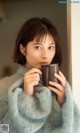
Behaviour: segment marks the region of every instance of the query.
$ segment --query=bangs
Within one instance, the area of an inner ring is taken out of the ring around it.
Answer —
[[[34,37],[33,41],[34,40],[37,42],[42,43],[44,40],[44,43],[48,34],[51,38],[52,41],[54,39],[52,35],[48,32],[41,32],[43,33],[39,33]]]

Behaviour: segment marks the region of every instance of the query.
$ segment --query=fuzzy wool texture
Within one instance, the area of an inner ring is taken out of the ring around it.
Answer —
[[[20,66],[19,70],[13,75],[9,77],[4,78],[0,80],[0,124],[9,124],[9,133],[80,133],[80,112],[76,104],[74,103],[70,86],[66,80],[66,89],[65,91],[66,95],[66,99],[63,105],[61,107],[58,103],[56,99],[56,95],[49,90],[48,87],[46,87],[42,85],[42,81],[40,81],[39,85],[34,88],[35,90],[35,92],[33,96],[29,96],[24,93],[23,90],[23,74],[29,70],[23,66]]]

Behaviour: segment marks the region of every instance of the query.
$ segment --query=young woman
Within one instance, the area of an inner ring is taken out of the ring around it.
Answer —
[[[59,74],[55,73],[54,76],[59,80],[60,84],[55,82],[49,81],[49,86],[47,87],[43,85],[42,76],[41,66],[43,65],[47,65],[57,63],[61,66],[62,58],[58,33],[57,30],[53,24],[46,18],[32,18],[24,23],[17,37],[14,52],[14,62],[16,62],[21,65],[20,66],[19,70],[13,75],[9,77],[6,77],[0,81],[0,123],[3,124],[9,124],[9,133],[63,133],[79,133],[80,129],[80,113],[78,109],[73,100],[71,93],[71,89],[65,77],[61,71],[59,71]],[[56,87],[57,89],[54,88]]]

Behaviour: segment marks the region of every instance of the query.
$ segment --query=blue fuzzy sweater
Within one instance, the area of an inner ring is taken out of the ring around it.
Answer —
[[[71,89],[68,83],[66,81],[66,100],[64,104],[63,104],[61,108],[57,101],[54,93],[51,92],[48,88],[43,86],[42,83],[42,81],[40,81],[39,86],[35,87],[35,92],[33,96],[28,96],[24,94],[23,89],[23,76],[26,71],[28,71],[28,69],[22,66],[20,66],[19,70],[13,75],[9,77],[3,78],[5,79],[0,80],[0,124],[9,124],[9,133],[80,133],[80,113],[76,105],[73,100],[71,92]]]

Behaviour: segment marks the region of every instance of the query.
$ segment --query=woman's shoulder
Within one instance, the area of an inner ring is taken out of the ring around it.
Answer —
[[[20,78],[18,74],[16,73],[10,76],[4,77],[1,79],[0,80],[0,95],[2,95],[6,94],[11,85],[14,83]]]
[[[0,86],[3,86],[1,85],[5,86],[9,84],[15,80],[17,80],[15,79],[19,77],[18,76],[16,72],[15,74],[14,74],[10,76],[2,77],[4,78],[0,79]]]

